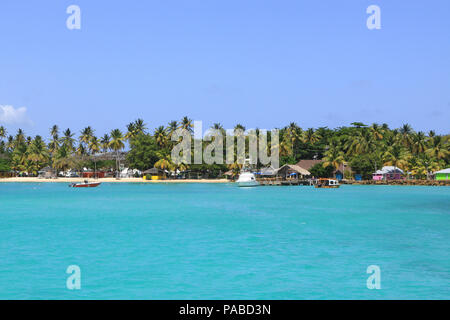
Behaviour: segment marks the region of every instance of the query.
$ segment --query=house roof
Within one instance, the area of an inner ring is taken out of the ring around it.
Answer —
[[[380,170],[378,170],[374,173],[377,174],[388,174],[399,173],[404,174],[404,171],[401,169],[397,167],[393,166],[385,166]]]
[[[311,173],[307,170],[297,165],[293,165],[287,164],[277,170],[277,173],[283,172],[287,172],[288,170],[293,171],[305,176],[311,175]]]
[[[319,163],[322,163],[322,160],[306,159],[304,160],[300,160],[296,165],[307,170],[311,169],[313,166]]]
[[[142,173],[145,174],[159,174],[164,172],[163,170],[156,168],[153,168],[146,170]]]
[[[442,174],[450,174],[450,168],[448,168],[435,172],[435,174],[441,173]]]

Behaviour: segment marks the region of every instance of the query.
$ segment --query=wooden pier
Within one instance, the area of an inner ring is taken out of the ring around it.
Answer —
[[[313,180],[305,179],[287,179],[285,180],[273,178],[263,178],[261,179],[257,179],[257,180],[260,184],[260,186],[313,186]]]

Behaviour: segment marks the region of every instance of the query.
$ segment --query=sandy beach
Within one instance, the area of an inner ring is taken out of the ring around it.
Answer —
[[[108,183],[226,183],[230,181],[226,179],[194,179],[160,180],[144,180],[141,178],[123,178],[119,179],[113,178],[102,178],[97,180],[89,179],[89,181],[96,181]],[[82,178],[65,178],[47,179],[35,177],[14,177],[10,178],[0,178],[0,182],[11,182],[18,183],[16,182],[39,183],[66,183],[79,182],[85,180]]]

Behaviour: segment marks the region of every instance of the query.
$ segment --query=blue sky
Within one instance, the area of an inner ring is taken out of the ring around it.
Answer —
[[[286,125],[293,120],[303,128],[325,126],[333,128],[355,121],[387,123],[394,128],[408,122],[417,130],[435,130],[440,133],[449,133],[450,105],[450,2],[446,0],[416,1],[371,0],[337,1],[192,0],[188,1],[88,1],[84,0],[48,1],[1,0],[0,6],[0,123],[12,131],[20,125],[29,134],[48,135],[49,128],[54,124],[77,131],[88,125],[94,126],[98,135],[117,127],[124,130],[126,124],[139,117],[144,118],[150,128],[187,116],[204,122],[204,127],[218,121],[228,129],[241,122],[248,128],[255,127],[269,129]],[[81,30],[67,30],[66,25],[66,9],[71,3],[81,7]],[[381,30],[368,30],[366,26],[366,9],[371,3],[381,7]]]

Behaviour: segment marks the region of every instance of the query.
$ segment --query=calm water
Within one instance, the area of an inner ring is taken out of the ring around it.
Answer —
[[[0,182],[0,299],[307,299],[415,299],[450,298],[450,187],[344,186],[336,190],[319,190],[309,187],[266,187],[245,189],[225,184],[104,184],[94,189],[73,189],[62,183],[18,184]],[[66,267],[74,264],[81,267],[82,289],[66,290]],[[368,265],[378,265],[381,269],[381,290],[369,290],[366,286]]]

